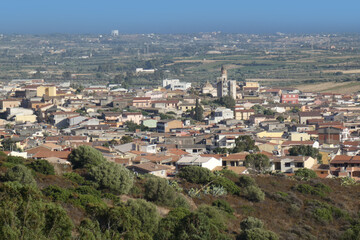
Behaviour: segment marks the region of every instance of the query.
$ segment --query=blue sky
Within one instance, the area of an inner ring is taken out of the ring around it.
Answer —
[[[337,32],[360,32],[360,0],[325,1],[321,0],[236,0],[207,1],[201,0],[150,0],[146,1],[140,0],[104,0],[100,1],[89,0],[0,0],[0,33],[33,33],[37,34],[52,33],[107,33],[112,29],[117,29],[122,33],[185,33],[219,31],[238,33],[263,33],[286,32],[290,33]]]

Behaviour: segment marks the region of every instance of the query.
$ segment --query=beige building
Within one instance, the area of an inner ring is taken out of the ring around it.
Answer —
[[[43,86],[38,86],[37,89],[37,97],[43,97],[45,94],[45,96],[54,97],[56,96],[56,87],[54,86],[45,85]]]
[[[20,123],[29,122],[33,123],[37,121],[37,119],[36,115],[17,115],[15,118],[15,122]]]
[[[157,122],[157,131],[160,132],[164,133],[172,131],[170,130],[172,129],[183,128],[183,122],[178,120],[162,120]]]
[[[238,120],[249,120],[251,115],[255,114],[255,111],[252,109],[238,109],[236,110],[235,111],[235,119]]]
[[[10,108],[19,107],[21,103],[21,100],[19,99],[5,99],[0,101],[0,105],[1,111],[6,111],[7,108]]]
[[[307,133],[291,132],[290,137],[290,141],[309,141],[310,139],[310,135]]]

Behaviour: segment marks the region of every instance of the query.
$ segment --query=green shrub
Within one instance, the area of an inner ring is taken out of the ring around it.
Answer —
[[[80,186],[74,190],[76,191],[74,192],[81,194],[87,194],[99,197],[101,196],[101,192],[97,190],[90,186]]]
[[[300,192],[304,194],[309,194],[317,196],[325,197],[327,192],[328,193],[331,192],[331,188],[326,185],[322,183],[318,183],[314,185],[316,186],[312,186],[308,184],[299,184],[295,186],[295,189]]]
[[[68,159],[72,164],[74,169],[79,168],[90,168],[94,166],[97,166],[105,162],[106,162],[106,160],[103,156],[101,152],[89,146],[83,145],[82,145],[72,151],[69,156]]]
[[[234,212],[234,210],[227,201],[220,199],[216,200],[212,203],[212,206],[214,206],[221,210],[226,212],[230,214],[233,214]]]
[[[313,213],[313,217],[320,222],[329,222],[333,220],[332,213],[331,209],[327,208],[316,208]]]
[[[51,186],[49,186],[46,188],[42,190],[43,194],[46,196],[50,197],[52,200],[53,201],[58,201],[65,202],[69,199],[72,194],[72,191],[67,189],[65,189],[55,185]]]
[[[244,191],[244,194],[247,199],[251,201],[258,202],[263,201],[265,198],[265,194],[259,187],[255,186],[248,186],[250,187],[246,187]]]
[[[253,229],[244,230],[240,236],[240,239],[249,240],[277,240],[279,239],[277,235],[273,232],[265,229],[259,228],[251,228]]]
[[[64,177],[80,185],[84,184],[86,182],[84,178],[85,177],[83,177],[78,174],[74,172],[69,172],[71,173],[64,173],[63,176]]]
[[[180,169],[178,176],[188,181],[189,182],[200,184],[205,184],[209,182],[214,178],[214,174],[208,169],[202,167],[196,166],[188,166]]]
[[[199,206],[197,210],[198,213],[203,214],[207,216],[209,220],[212,225],[217,227],[218,230],[225,230],[227,221],[224,215],[222,214],[225,214],[216,207],[205,204],[203,204]]]
[[[235,178],[239,177],[239,175],[233,171],[231,170],[226,169],[222,169],[220,172],[224,177],[231,178]]]
[[[241,229],[244,230],[255,228],[263,228],[264,226],[263,222],[260,219],[253,217],[250,216],[245,219],[241,221],[240,226]]]
[[[22,184],[36,185],[36,182],[31,172],[28,168],[23,165],[17,165],[7,170],[4,177],[6,181],[17,181],[21,183]]]
[[[154,239],[161,240],[175,239],[175,232],[178,227],[179,229],[179,224],[183,218],[190,214],[190,210],[183,208],[176,208],[172,210],[171,210],[166,217],[161,219],[158,230],[154,238]]]
[[[54,175],[55,173],[54,167],[48,161],[44,160],[35,160],[28,166],[32,169],[37,172],[47,175]]]
[[[128,200],[126,205],[129,209],[132,215],[133,216],[141,222],[141,227],[143,232],[149,233],[152,236],[156,232],[160,218],[155,205],[151,203],[141,199],[137,199],[135,200],[132,199]]]
[[[242,231],[238,238],[238,239],[245,240],[276,240],[279,238],[278,237],[274,232],[264,229],[264,225],[262,221],[259,219],[250,216],[240,222],[240,227]]]
[[[317,178],[317,174],[313,170],[305,168],[302,168],[295,171],[295,176],[298,177],[299,177],[305,180],[308,180],[312,178]]]
[[[347,213],[336,207],[330,205],[324,202],[321,202],[317,200],[312,200],[307,202],[307,206],[306,211],[308,213],[318,221],[323,223],[327,223],[333,221],[334,218],[337,219],[345,217],[348,217],[348,213]]]
[[[119,194],[127,194],[133,185],[133,176],[131,172],[127,169],[121,165],[111,162],[106,162],[100,165],[92,167],[89,171],[89,175],[95,182],[99,184],[100,188],[105,189],[109,189],[109,190]]]
[[[7,156],[5,161],[9,163],[17,164],[21,164],[23,165],[26,159],[21,157],[11,156]]]
[[[242,187],[246,188],[247,187],[256,185],[256,184],[255,180],[251,177],[247,175],[241,175],[239,178],[239,186]]]
[[[210,239],[220,239],[219,229],[211,223],[209,217],[204,214],[197,212],[193,212],[182,218],[175,231],[174,237],[173,239],[177,240]]]
[[[227,178],[223,177],[216,177],[213,181],[213,183],[211,184],[224,187],[227,191],[227,192],[233,194],[237,194],[237,196],[240,192],[240,189],[234,182]]]
[[[170,186],[167,180],[155,177],[151,177],[153,178],[149,178],[145,184],[145,194],[144,196],[146,200],[155,202],[162,205],[173,207],[187,207],[187,202],[182,196],[178,194],[172,186]]]

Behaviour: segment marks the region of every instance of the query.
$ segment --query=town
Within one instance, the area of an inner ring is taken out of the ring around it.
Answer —
[[[107,160],[124,166],[137,174],[149,173],[164,178],[172,178],[183,166],[199,166],[214,171],[228,169],[238,174],[259,173],[279,173],[291,176],[298,170],[304,168],[313,170],[321,178],[331,178],[344,177],[360,181],[360,93],[341,94],[312,91],[301,91],[294,87],[279,87],[263,86],[255,81],[240,81],[228,79],[227,69],[225,65],[219,70],[218,78],[194,87],[191,83],[175,79],[162,79],[162,86],[153,87],[125,88],[119,84],[90,85],[85,87],[67,82],[56,83],[46,82],[42,79],[16,79],[1,85],[1,148],[8,156],[48,160],[61,174],[71,163],[67,160],[71,151],[82,146],[90,146],[99,151]],[[249,155],[266,163],[263,167],[255,167]],[[152,74],[157,70],[137,68],[135,73],[146,72]]]

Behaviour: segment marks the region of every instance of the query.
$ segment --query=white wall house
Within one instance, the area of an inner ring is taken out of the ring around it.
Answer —
[[[179,168],[187,166],[198,166],[206,168],[210,170],[212,170],[217,167],[220,166],[222,166],[222,159],[217,159],[213,157],[202,157],[198,155],[193,155],[195,156],[185,156],[181,158],[176,162],[177,168]]]

